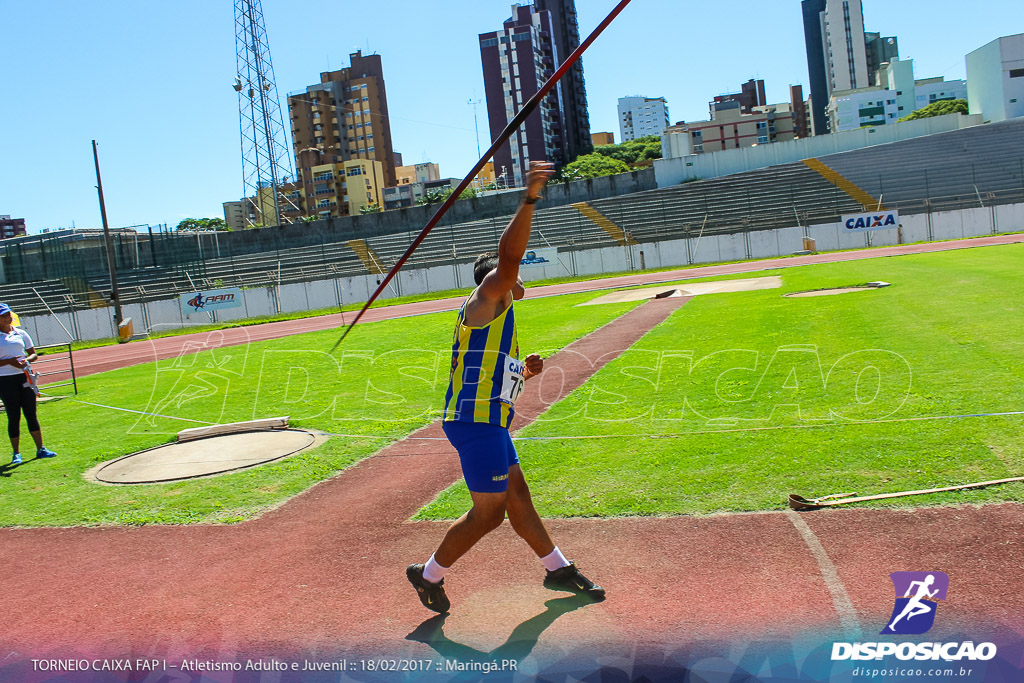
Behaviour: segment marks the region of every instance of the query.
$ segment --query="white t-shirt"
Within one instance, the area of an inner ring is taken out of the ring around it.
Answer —
[[[8,333],[0,332],[0,359],[23,358],[27,356],[26,350],[34,347],[33,341],[27,332],[19,328],[14,328]],[[0,376],[23,374],[24,370],[8,365],[1,365],[0,370]]]

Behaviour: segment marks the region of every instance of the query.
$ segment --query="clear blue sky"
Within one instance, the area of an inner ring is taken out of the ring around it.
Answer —
[[[32,3],[0,0],[5,55],[0,64],[0,213],[25,218],[30,234],[57,227],[98,227],[100,223],[90,140],[98,140],[108,215],[112,226],[166,223],[172,226],[185,217],[222,217],[222,203],[241,196],[241,157],[236,93],[231,87],[235,73],[233,3],[228,0],[122,1]],[[471,99],[484,97],[476,34],[498,29],[510,13],[510,1],[488,0],[346,2],[262,0],[282,107],[285,94],[319,81],[319,71],[347,66],[347,55],[355,49],[382,54],[395,148],[407,162],[436,161],[443,176],[463,176],[477,159]],[[619,133],[616,121],[616,98],[633,94],[667,97],[672,121],[705,119],[712,96],[735,90],[749,78],[764,78],[769,102],[787,101],[789,84],[808,85],[799,0],[686,3],[681,0],[634,0],[583,57],[592,130]],[[955,9],[923,0],[863,0],[866,30],[898,36],[901,59],[914,58],[916,77],[965,78],[964,55],[997,37],[1024,31],[1024,4],[1017,0],[989,0]],[[616,0],[577,0],[581,34],[586,36],[615,4]],[[479,105],[481,147],[486,149],[489,139],[483,104]]]

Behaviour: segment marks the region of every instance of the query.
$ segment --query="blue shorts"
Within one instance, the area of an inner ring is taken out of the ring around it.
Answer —
[[[446,436],[458,452],[465,480],[470,491],[479,493],[502,492],[507,491],[509,467],[519,464],[517,454],[507,428],[495,424],[452,421],[445,421],[442,426]]]

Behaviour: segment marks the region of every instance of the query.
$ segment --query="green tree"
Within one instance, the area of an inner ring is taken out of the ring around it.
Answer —
[[[418,205],[432,205],[444,202],[447,197],[450,193],[450,188],[448,191],[444,190],[429,190],[421,197],[417,198],[415,203]]]
[[[371,204],[364,205],[359,208],[361,214],[370,214],[381,213],[383,210],[379,203],[373,203]]]
[[[622,161],[632,167],[645,166],[650,165],[651,161],[662,157],[661,142],[660,136],[651,135],[614,145],[602,145],[594,148],[594,153]]]
[[[595,153],[581,156],[564,168],[562,173],[563,177],[569,176],[581,179],[585,179],[622,173],[629,172],[630,168],[625,162],[600,154]]]
[[[451,195],[455,188],[449,188],[430,190],[426,192],[424,196],[416,200],[416,205],[430,205],[442,203]],[[478,195],[475,188],[469,187],[457,198],[460,200],[474,198]]]
[[[897,120],[902,121],[914,120],[954,113],[969,114],[969,108],[968,101],[964,99],[958,99],[954,100],[942,100],[934,102]]]
[[[185,218],[176,227],[176,231],[229,231],[230,229],[222,218]]]
[[[552,177],[550,182],[557,183],[567,183],[583,179],[583,176],[581,176],[578,167],[570,167],[571,164],[557,170]]]

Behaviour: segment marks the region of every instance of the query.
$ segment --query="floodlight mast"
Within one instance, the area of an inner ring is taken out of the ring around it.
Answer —
[[[279,186],[293,177],[291,153],[284,125],[260,0],[234,0],[237,75],[233,87],[238,94],[243,170],[243,194],[248,210],[244,216],[248,224],[277,225],[289,220],[282,210]]]

